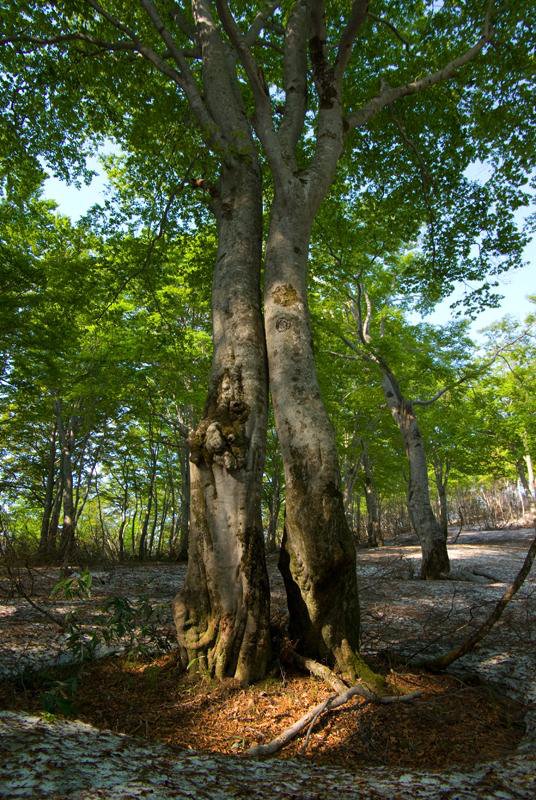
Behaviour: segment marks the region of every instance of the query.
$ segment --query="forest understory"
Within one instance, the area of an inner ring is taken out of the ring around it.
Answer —
[[[535,745],[536,593],[534,571],[487,638],[443,675],[412,668],[410,661],[446,651],[484,619],[520,567],[533,534],[529,529],[491,531],[464,531],[450,548],[453,581],[418,581],[419,547],[408,543],[358,551],[358,573],[362,602],[363,627],[362,650],[378,670],[384,672],[393,692],[422,691],[411,703],[376,705],[359,698],[319,718],[279,753],[281,759],[290,759],[287,775],[303,781],[309,793],[314,787],[305,764],[343,769],[347,782],[368,780],[365,796],[378,797],[378,769],[393,791],[412,791],[401,797],[417,797],[431,775],[428,796],[531,797],[534,786]],[[31,737],[23,725],[38,725],[48,758],[71,762],[69,733],[54,741],[54,732],[65,718],[136,738],[136,747],[178,746],[209,760],[212,753],[239,755],[252,746],[270,741],[315,705],[329,698],[331,690],[323,681],[305,675],[281,660],[275,660],[270,677],[248,688],[232,680],[219,683],[196,673],[179,673],[174,652],[118,654],[76,665],[57,666],[68,657],[63,636],[42,611],[59,618],[75,609],[91,631],[98,605],[113,596],[127,596],[133,604],[144,595],[152,607],[163,609],[157,625],[163,641],[173,638],[169,601],[185,576],[183,564],[150,564],[93,570],[92,599],[62,600],[48,596],[60,573],[50,566],[27,572],[23,585],[28,598],[5,597],[9,581],[3,574],[0,705],[5,711],[17,713],[16,719],[1,712],[9,730],[2,746],[4,787],[22,747],[31,778],[24,795],[24,780],[13,797],[61,797],[62,778],[53,782],[47,791],[45,762],[31,763]],[[280,632],[284,623],[284,589],[273,556],[268,562],[272,589],[272,621]],[[110,778],[100,764],[89,785],[108,792]],[[471,788],[484,763],[490,786],[477,795]],[[469,794],[434,794],[433,780],[446,792],[462,787]],[[107,755],[126,747],[130,740],[116,739]],[[129,797],[139,794],[82,794],[78,797]],[[185,797],[189,794],[155,794],[150,797]],[[187,756],[183,750],[171,750],[179,761]],[[97,751],[86,756],[102,762]],[[344,778],[338,770],[337,786]]]

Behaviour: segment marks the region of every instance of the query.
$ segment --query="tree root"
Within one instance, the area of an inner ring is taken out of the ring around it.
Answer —
[[[302,656],[290,648],[286,648],[285,655],[286,660],[290,661],[300,668],[325,681],[336,693],[340,694],[344,692],[348,687],[330,668],[317,661]]]
[[[338,694],[334,694],[315,706],[292,725],[286,729],[271,742],[251,747],[242,754],[249,757],[269,756],[277,752],[296,737],[299,733],[309,726],[305,745],[307,745],[309,736],[314,725],[325,712],[331,711],[345,704],[354,696],[360,696],[369,702],[388,704],[403,702],[409,702],[422,695],[421,690],[400,696],[377,696],[361,685],[355,685]]]

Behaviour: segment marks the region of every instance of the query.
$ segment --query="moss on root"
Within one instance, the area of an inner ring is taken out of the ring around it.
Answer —
[[[349,682],[354,683],[358,681],[362,683],[375,694],[382,695],[387,694],[387,683],[384,676],[374,671],[359,654],[352,649],[346,640],[343,640],[336,653],[337,662],[344,676]]]

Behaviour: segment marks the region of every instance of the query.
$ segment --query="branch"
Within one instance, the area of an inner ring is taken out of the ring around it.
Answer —
[[[26,43],[33,44],[39,47],[44,47],[71,41],[84,41],[101,48],[112,51],[117,50],[125,51],[123,50],[133,51],[137,49],[135,44],[131,41],[119,42],[110,42],[96,38],[81,32],[76,33],[59,35],[52,37],[40,37],[28,35],[21,35],[0,39],[0,46],[12,43]]]
[[[368,17],[373,20],[385,26],[390,29],[399,40],[402,44],[403,43],[407,49],[411,46],[411,42],[399,32],[395,25],[388,20],[375,14],[368,12]]]
[[[42,607],[31,598],[24,588],[22,581],[19,576],[15,577],[8,562],[6,565],[6,571],[12,585],[16,592],[25,599],[28,604],[37,611],[52,622],[61,629],[63,630],[67,627],[63,620],[48,611]]]
[[[270,96],[262,71],[257,64],[230,10],[227,0],[216,0],[216,5],[221,22],[246,72],[254,96],[256,113],[256,131],[265,148],[267,156],[274,171],[280,175],[284,172],[281,152],[273,126]]]
[[[216,0],[216,5],[221,22],[242,63],[247,74],[254,93],[256,104],[264,109],[269,101],[269,96],[267,87],[263,76],[249,48],[247,43],[230,10],[227,0]]]
[[[172,13],[172,17],[175,22],[184,35],[193,42],[197,44],[197,35],[194,24],[193,26],[186,16],[183,10],[179,7],[177,3],[174,3],[175,10]]]
[[[491,10],[493,3],[489,2],[482,33],[479,39],[473,46],[438,70],[423,77],[398,87],[386,86],[382,91],[359,110],[350,115],[348,119],[349,130],[365,125],[371,118],[383,108],[391,105],[400,98],[421,92],[439,83],[450,79],[464,66],[473,60],[490,40],[491,30]]]
[[[284,75],[285,102],[283,118],[280,126],[278,135],[286,155],[295,161],[295,148],[303,129],[307,102],[307,8],[305,2],[296,2],[293,7],[285,30],[283,63]]]
[[[173,37],[165,27],[153,3],[149,0],[139,0],[149,17],[154,27],[168,48],[176,63],[179,68],[178,72],[170,67],[152,50],[143,46],[138,50],[163,72],[173,79],[183,90],[190,104],[193,113],[204,134],[208,144],[221,152],[225,151],[226,145],[221,133],[216,129],[215,122],[203,99],[183,53],[179,50]],[[92,4],[96,0],[86,0]]]
[[[171,55],[180,69],[181,75],[186,76],[189,72],[189,68],[182,51],[178,48],[175,40],[164,24],[163,21],[151,0],[139,0],[150,19],[154,27],[161,38],[168,48]]]
[[[412,405],[427,406],[431,405],[442,396],[446,393],[467,380],[477,377],[490,367],[504,351],[511,347],[526,336],[528,335],[529,331],[525,329],[519,336],[502,346],[498,348],[490,359],[478,368],[463,374],[457,381],[441,389],[432,397],[426,400],[418,399],[412,400]]]
[[[270,3],[264,11],[259,11],[257,14],[244,38],[245,44],[249,47],[253,46],[256,42],[262,31],[268,22],[280,5],[280,1],[274,3]]]
[[[454,648],[444,655],[422,664],[432,670],[443,670],[455,661],[472,650],[490,631],[498,621],[507,605],[523,584],[530,571],[536,555],[536,535],[531,544],[521,568],[512,583],[504,593],[497,603],[493,611],[479,628],[460,645]]]
[[[369,0],[354,0],[349,19],[343,32],[337,49],[337,53],[335,61],[335,78],[339,83],[342,79],[343,75],[351,55],[354,42],[357,34],[360,28],[367,18]]]
[[[358,282],[357,287],[358,294],[357,299],[354,299],[351,307],[353,316],[357,326],[359,337],[363,345],[367,346],[370,345],[371,340],[370,331],[370,322],[372,311],[372,307],[370,299],[367,292],[363,288],[362,284]],[[363,295],[364,295],[366,306],[366,312],[365,319],[362,318],[361,300]]]

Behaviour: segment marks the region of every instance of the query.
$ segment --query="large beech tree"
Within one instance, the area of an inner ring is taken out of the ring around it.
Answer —
[[[79,0],[72,2],[13,4],[4,19],[3,91],[9,124],[19,128],[28,148],[39,148],[52,164],[77,159],[76,137],[82,134],[106,133],[125,141],[131,118],[144,119],[139,100],[140,85],[149,108],[162,96],[169,98],[168,108],[195,123],[197,134],[183,132],[184,167],[192,153],[206,153],[205,174],[194,182],[210,194],[218,225],[219,243],[214,275],[214,363],[204,418],[192,436],[192,535],[186,588],[174,605],[182,659],[207,666],[213,674],[253,679],[263,674],[268,654],[268,596],[260,524],[260,489],[266,417],[266,375],[259,292],[262,234],[262,171],[269,173],[271,208],[265,243],[265,329],[271,392],[285,470],[286,522],[281,561],[289,605],[291,633],[307,653],[334,662],[351,678],[358,672],[359,615],[354,546],[344,515],[335,440],[316,379],[307,298],[308,249],[315,215],[334,182],[339,165],[354,175],[355,191],[382,176],[392,151],[392,109],[412,120],[430,161],[444,159],[452,165],[448,181],[432,189],[425,185],[426,207],[438,202],[450,208],[446,221],[474,200],[481,213],[491,205],[500,216],[493,223],[503,237],[484,236],[470,224],[444,253],[448,261],[436,266],[436,280],[453,277],[449,267],[461,252],[468,259],[472,242],[479,241],[479,275],[489,267],[489,256],[501,256],[512,239],[511,208],[523,201],[511,189],[521,185],[528,166],[526,135],[518,121],[529,101],[524,80],[528,30],[518,3],[468,2],[463,4],[423,2],[291,0],[269,3],[151,0]],[[495,159],[497,180],[486,192],[465,197],[462,170],[477,157]],[[397,126],[417,153],[413,169],[427,182],[419,147],[397,115]],[[486,111],[500,107],[503,113],[492,117]],[[429,226],[433,246],[436,226]]]

